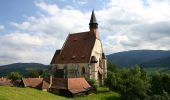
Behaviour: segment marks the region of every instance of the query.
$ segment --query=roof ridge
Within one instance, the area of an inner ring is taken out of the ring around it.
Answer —
[[[89,33],[91,31],[86,31],[82,32],[70,33],[70,35],[79,34],[85,33]]]

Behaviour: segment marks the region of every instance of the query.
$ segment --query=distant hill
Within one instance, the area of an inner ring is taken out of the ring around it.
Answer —
[[[108,55],[107,56],[108,61],[109,63],[113,63],[121,67],[129,67],[137,64],[143,66],[141,67],[150,68],[156,68],[160,67],[163,68],[167,68],[164,70],[166,70],[170,69],[170,51],[156,50],[133,50],[131,51],[127,51],[115,53]],[[28,70],[35,69],[48,69],[49,65],[45,65],[38,63],[15,63],[13,64],[12,64],[0,66],[0,76],[3,76],[12,71],[16,71],[20,72],[25,75],[26,74],[28,73]]]
[[[165,67],[170,68],[170,57],[166,57],[168,58],[161,58],[152,60],[141,64],[140,65],[144,67],[156,67],[154,66],[159,67]]]
[[[170,51],[156,50],[133,50],[131,51],[120,52],[112,54],[111,54],[107,56],[108,60],[108,62],[113,63],[121,67],[127,67],[131,66],[136,65],[136,64],[141,65],[145,67],[170,67],[170,63],[167,61],[170,61]]]
[[[26,74],[28,73],[28,70],[37,69],[43,69],[41,70],[46,69],[48,69],[49,66],[48,65],[44,65],[39,63],[16,63],[12,64],[0,66],[0,76],[8,75],[6,74],[13,71],[17,71],[25,75]]]

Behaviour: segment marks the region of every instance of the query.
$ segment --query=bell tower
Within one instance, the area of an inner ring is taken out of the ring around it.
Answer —
[[[98,29],[98,25],[95,15],[94,11],[93,9],[91,16],[90,23],[89,24],[90,34],[94,35],[96,38],[99,38]]]

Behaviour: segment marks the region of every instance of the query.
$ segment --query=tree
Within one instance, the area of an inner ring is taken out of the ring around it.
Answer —
[[[155,94],[150,97],[150,100],[170,100],[170,97],[168,93],[164,91],[163,92],[161,95]]]
[[[110,89],[115,90],[122,94],[123,100],[143,100],[147,98],[148,98],[147,91],[148,93],[149,87],[150,85],[147,77],[145,71],[140,68],[139,66],[136,66],[132,68],[125,68],[121,69],[118,71],[114,73],[111,73],[107,80],[109,80],[110,84],[111,84],[109,88],[112,88]]]
[[[34,78],[39,77],[39,75],[38,71],[34,70],[30,70],[29,73],[29,77]]]
[[[161,81],[164,91],[170,94],[170,74],[166,73],[164,73],[161,78]]]
[[[119,92],[122,96],[123,100],[146,100],[144,99],[151,100],[170,100],[170,73],[160,72],[156,72],[156,73],[149,76],[148,75],[143,68],[137,65],[130,68],[116,68],[115,65],[108,64],[108,69],[107,78],[105,81],[106,86],[107,86],[112,90]]]
[[[44,71],[42,70],[36,70],[39,76],[43,75]]]
[[[98,85],[96,81],[94,79],[86,78],[86,80],[93,88],[97,89]]]
[[[108,63],[107,66],[107,70],[110,72],[117,72],[118,70],[117,65],[110,63]]]
[[[107,70],[108,71],[107,74],[107,78],[105,80],[105,84],[108,88],[109,86],[109,89],[113,88],[116,84],[116,77],[115,79],[116,75],[115,77],[116,73],[117,71],[118,73],[118,69],[116,65],[111,63],[108,63]]]
[[[47,70],[43,70],[43,72],[41,76],[44,78],[50,77],[49,76],[49,71]]]
[[[155,94],[157,95],[161,95],[165,93],[163,92],[168,92],[166,93],[170,94],[170,74],[166,73],[159,72],[155,72],[155,73],[152,77],[150,83],[151,83],[151,87],[152,95],[156,95]]]
[[[151,82],[150,80],[151,85],[151,89],[152,95],[157,94],[155,95],[162,94],[163,90],[163,88],[161,82],[161,76],[159,72],[155,72],[155,73],[151,78]]]
[[[8,79],[12,79],[10,80],[15,81],[22,78],[22,75],[18,72],[11,72],[7,75]]]
[[[109,86],[109,89],[113,89],[117,84],[117,79],[116,81],[117,77],[116,79],[116,73],[112,72],[108,72],[107,74],[107,78],[105,80],[105,84],[108,88]]]

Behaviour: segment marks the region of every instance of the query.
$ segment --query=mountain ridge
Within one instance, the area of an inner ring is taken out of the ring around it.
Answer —
[[[11,63],[13,64],[9,64],[0,66],[0,76],[4,76],[8,74],[10,72],[15,71],[20,72],[20,73],[25,75],[26,74],[27,74],[29,70],[33,70],[36,69],[41,70],[39,69],[43,70],[48,69],[49,65],[46,65],[38,63]]]
[[[107,56],[108,61],[109,63],[113,63],[121,67],[127,67],[132,66],[137,64],[138,65],[142,65],[147,62],[149,63],[151,61],[158,59],[163,59],[169,57],[170,57],[170,51],[168,50],[130,50],[132,51],[127,51],[115,53],[108,55]]]
[[[170,69],[170,51],[168,50],[164,51],[166,50],[130,50],[132,51],[127,51],[119,52],[108,55],[107,54],[107,59],[109,63],[115,64],[119,66],[120,67],[130,67],[136,65],[140,65],[141,67],[148,68],[160,67],[161,68],[166,68]],[[20,74],[27,74],[28,72],[28,70],[35,69],[39,69],[43,70],[48,69],[50,65],[46,65],[39,63],[14,63],[6,65],[1,65],[0,68],[0,76],[3,76],[12,71],[17,71],[22,73]]]

